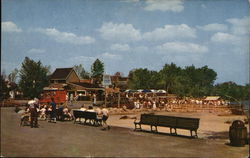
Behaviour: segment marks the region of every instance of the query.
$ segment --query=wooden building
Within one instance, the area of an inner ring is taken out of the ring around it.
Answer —
[[[90,83],[81,82],[81,81],[77,74],[74,70],[73,68],[57,68],[50,77],[50,84],[48,87],[44,87],[44,92],[42,97],[41,102],[46,102],[50,101],[50,98],[53,97],[57,103],[61,103],[71,99],[73,96],[74,100],[77,96],[91,96],[95,94],[98,100],[102,99],[105,91],[104,88],[94,84]]]

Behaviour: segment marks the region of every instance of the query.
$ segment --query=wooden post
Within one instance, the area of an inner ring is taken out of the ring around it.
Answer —
[[[118,108],[120,108],[120,92],[118,92]]]
[[[104,103],[104,107],[106,107],[106,102],[107,102],[106,98],[107,92],[106,91],[106,87],[105,90],[105,98]]]

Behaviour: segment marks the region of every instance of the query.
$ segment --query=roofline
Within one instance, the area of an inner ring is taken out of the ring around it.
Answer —
[[[94,90],[105,90],[105,88],[90,88],[84,87],[85,89]],[[83,87],[83,86],[70,82],[68,83],[71,84],[72,84]]]
[[[65,79],[66,81],[72,72],[73,71],[74,71],[79,81],[80,81],[80,79],[76,72],[75,71],[73,67],[72,68],[72,69],[68,75]]]

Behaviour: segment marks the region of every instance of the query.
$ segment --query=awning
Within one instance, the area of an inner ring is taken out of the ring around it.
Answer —
[[[65,90],[62,88],[58,88],[48,87],[44,87],[43,90]]]
[[[221,97],[219,96],[209,96],[204,99],[207,101],[214,101],[219,99]]]

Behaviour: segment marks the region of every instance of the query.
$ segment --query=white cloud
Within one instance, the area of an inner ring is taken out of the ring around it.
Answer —
[[[192,28],[185,24],[175,25],[165,25],[164,27],[155,29],[151,32],[146,32],[142,34],[139,30],[135,29],[132,24],[122,24],[124,23],[119,24],[115,24],[111,22],[108,23],[104,23],[100,29],[97,30],[100,32],[103,39],[116,41],[123,42],[135,41],[144,40],[156,41],[158,40],[173,39],[194,38],[196,38],[196,29]]]
[[[19,27],[14,23],[10,21],[6,21],[8,22],[2,22],[1,24],[3,33],[4,32],[22,32],[22,29],[21,28],[17,28]]]
[[[107,59],[117,60],[121,60],[122,58],[122,56],[120,55],[110,53],[106,52],[102,54],[101,53],[101,57]]]
[[[124,0],[124,2],[139,2],[141,0]]]
[[[43,49],[39,49],[33,48],[29,50],[28,49],[28,53],[35,54],[41,54],[45,52],[45,50]]]
[[[37,31],[42,33],[52,38],[56,41],[60,43],[68,43],[77,45],[90,44],[95,42],[95,39],[89,36],[78,36],[73,33],[65,32],[61,32],[54,28],[49,28],[45,29],[37,29]]]
[[[162,52],[169,53],[204,53],[208,51],[208,48],[205,46],[192,43],[184,42],[168,42],[164,44],[156,47],[156,48]]]
[[[211,39],[212,42],[226,43],[229,44],[239,44],[241,39],[238,37],[234,35],[227,33],[218,32],[212,36]]]
[[[74,56],[76,57],[71,57],[69,60],[74,63],[89,63],[89,64],[94,62],[96,59],[95,57],[81,56]]]
[[[160,10],[161,11],[165,11],[180,12],[184,10],[183,1],[184,0],[147,0],[146,2],[146,6],[144,8],[145,10],[150,11]]]
[[[112,46],[111,44],[111,48],[110,46],[111,50],[118,51],[126,51],[130,50],[130,46],[127,44],[113,44]]]
[[[140,30],[135,29],[132,24],[126,24],[120,23],[122,24],[117,24],[110,22],[108,23],[104,23],[98,31],[101,33],[102,38],[106,39],[107,40],[121,41],[125,42],[130,41],[136,41],[141,39],[141,37]]]
[[[249,35],[250,31],[250,16],[246,16],[242,18],[235,18],[227,19],[226,21],[230,23],[231,25],[232,23],[232,30],[231,30],[233,34],[242,35]]]
[[[210,24],[202,26],[197,26],[197,28],[198,28],[205,31],[227,31],[228,29],[227,25],[223,24],[213,23],[214,24]]]
[[[136,47],[132,50],[135,50],[137,52],[142,52],[143,53],[148,51],[150,49],[148,47],[144,46],[139,46],[137,47]]]
[[[203,4],[200,6],[204,9],[207,8],[205,4]]]
[[[166,25],[162,28],[157,28],[151,32],[147,32],[143,34],[143,38],[149,40],[155,40],[172,39],[190,38],[196,38],[196,30],[193,28],[192,28],[185,24],[180,24],[182,25]]]

